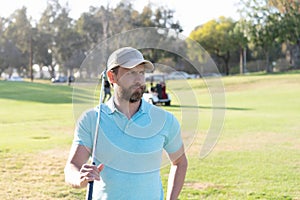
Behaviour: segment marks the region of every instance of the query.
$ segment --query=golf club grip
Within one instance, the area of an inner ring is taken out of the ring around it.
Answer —
[[[88,183],[87,193],[86,198],[86,200],[92,200],[93,189],[94,181],[92,181]]]
[[[86,200],[92,200],[93,192],[94,181],[90,181],[88,184],[88,186],[86,196]],[[95,162],[91,163],[94,165],[95,165]]]

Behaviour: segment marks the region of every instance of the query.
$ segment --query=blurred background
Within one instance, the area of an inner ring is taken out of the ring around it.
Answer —
[[[300,36],[299,1],[293,0],[250,0],[236,1],[232,0],[220,1],[199,2],[197,6],[191,1],[166,1],[162,2],[156,1],[91,1],[80,2],[75,0],[71,1],[62,0],[34,1],[8,1],[7,5],[0,8],[0,78],[18,81],[23,78],[52,80],[52,82],[67,82],[81,76],[98,76],[91,73],[80,71],[80,66],[90,50],[102,41],[118,33],[141,27],[158,27],[171,29],[199,43],[212,57],[222,75],[241,74],[260,71],[271,72],[285,71],[300,68]],[[178,71],[182,71],[191,74],[198,73],[187,62],[176,55],[167,52],[145,51],[147,59],[157,63],[164,63]]]

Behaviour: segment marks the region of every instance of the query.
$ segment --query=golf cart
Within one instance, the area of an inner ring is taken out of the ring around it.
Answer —
[[[154,105],[159,104],[163,104],[167,106],[170,106],[171,104],[171,98],[169,94],[167,93],[166,92],[166,86],[165,82],[164,75],[153,75],[149,77],[145,80],[150,80],[150,88],[143,94],[143,98],[148,102]],[[154,81],[158,82],[154,85]]]

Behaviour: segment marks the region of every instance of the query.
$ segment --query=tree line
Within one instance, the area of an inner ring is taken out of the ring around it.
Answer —
[[[272,72],[275,70],[284,70],[300,68],[300,2],[297,0],[240,0],[238,11],[240,14],[240,18],[237,22],[230,18],[222,17],[210,21],[196,28],[190,35],[191,38],[199,42],[210,54],[218,64],[220,71],[227,75],[233,73],[244,73],[248,71],[259,71],[264,70],[267,72]]]
[[[115,34],[140,27],[155,27],[170,28],[174,29],[178,32],[182,32],[182,28],[178,21],[173,20],[174,11],[164,7],[157,7],[154,10],[150,4],[145,6],[141,12],[136,11],[130,2],[120,2],[116,7],[112,8],[110,6],[90,7],[88,12],[82,13],[78,20],[72,19],[69,15],[70,10],[67,5],[61,5],[58,0],[48,0],[46,9],[42,13],[41,17],[38,22],[34,22],[31,18],[27,16],[27,11],[26,7],[17,10],[8,18],[0,17],[0,75],[4,72],[12,73],[12,69],[17,69],[18,73],[24,76],[32,77],[32,65],[37,64],[41,67],[47,67],[52,77],[55,77],[55,68],[58,64],[61,70],[72,74],[74,69],[78,69],[90,50],[94,48],[98,43]]]
[[[69,75],[74,73],[74,69],[78,69],[90,50],[94,48],[100,42],[118,33],[141,27],[157,27],[171,29],[178,33],[183,31],[180,22],[175,20],[174,15],[175,11],[165,7],[154,7],[150,4],[146,5],[142,11],[136,11],[130,1],[122,1],[113,8],[109,6],[90,7],[89,12],[82,13],[78,20],[70,18],[68,5],[61,5],[58,0],[48,0],[46,9],[42,13],[40,20],[35,22],[27,13],[26,7],[17,10],[8,18],[0,17],[0,75],[4,72],[11,74],[14,68],[23,76],[33,78],[32,64],[36,64],[41,68],[46,67],[53,78],[55,74],[55,68],[58,64],[62,72]],[[248,71],[264,70],[271,72],[280,66],[295,68],[300,68],[300,29],[299,2],[295,0],[241,0],[238,11],[242,16],[237,22],[230,18],[222,17],[210,21],[195,28],[188,37],[198,42],[211,56],[216,63],[221,73],[225,74],[244,73]],[[195,72],[187,63],[180,60],[177,55],[157,50],[147,52],[147,58],[154,62],[165,60],[175,66],[179,63],[186,66],[183,70],[191,73]]]

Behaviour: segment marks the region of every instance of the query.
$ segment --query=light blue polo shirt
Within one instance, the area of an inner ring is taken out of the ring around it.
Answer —
[[[116,109],[113,102],[113,97],[106,104],[102,104],[101,109],[101,116],[95,156],[96,165],[102,163],[106,166],[100,174],[102,180],[94,182],[93,199],[123,200],[162,200],[164,196],[160,176],[160,169],[163,149],[169,153],[174,153],[183,145],[180,133],[180,127],[176,118],[170,113],[156,106],[150,104],[143,100],[138,111],[129,119],[122,113]],[[78,122],[75,133],[74,144],[82,145],[92,149],[94,140],[95,124],[97,120],[97,107],[84,113]]]

